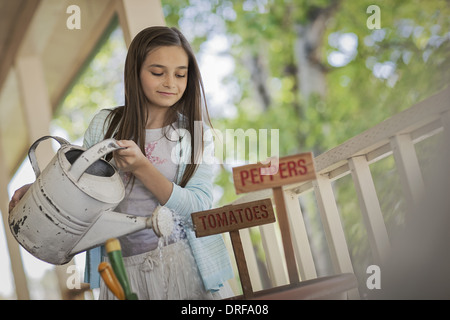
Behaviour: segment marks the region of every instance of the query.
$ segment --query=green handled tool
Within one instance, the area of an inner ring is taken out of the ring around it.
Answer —
[[[121,248],[119,240],[115,238],[111,238],[106,241],[105,246],[108,257],[113,270],[124,291],[126,300],[138,300],[137,294],[131,291],[131,287],[126,273],[122,255]]]

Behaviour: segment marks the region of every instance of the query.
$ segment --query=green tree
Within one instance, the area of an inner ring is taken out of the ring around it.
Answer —
[[[202,43],[218,34],[225,36],[230,44],[227,54],[234,58],[235,71],[224,81],[224,85],[234,83],[236,90],[229,92],[237,109],[236,116],[229,118],[214,118],[213,123],[220,131],[227,128],[258,129],[280,128],[280,156],[312,150],[316,156],[373,126],[389,117],[446,87],[449,82],[450,48],[450,8],[447,1],[439,0],[380,1],[364,0],[355,1],[341,0],[268,0],[208,1],[162,0],[167,23],[180,28],[190,39],[197,51],[201,53]],[[356,272],[365,275],[365,267],[372,260],[351,179],[347,177],[335,185],[337,199]],[[389,231],[403,221],[403,204],[392,158],[388,158],[372,168]],[[229,203],[236,197],[229,168],[225,164],[215,183],[224,190],[219,204]],[[366,8],[375,4],[380,10],[380,29],[372,29],[368,23],[371,15]]]

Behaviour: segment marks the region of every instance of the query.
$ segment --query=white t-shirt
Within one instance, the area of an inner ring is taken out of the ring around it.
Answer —
[[[176,178],[178,165],[171,160],[172,149],[176,147],[177,141],[169,140],[172,136],[173,127],[169,126],[164,128],[152,129],[146,129],[145,154],[148,160],[171,182],[175,182]],[[131,174],[120,172],[120,175],[126,188],[126,192],[124,200],[118,205],[115,211],[127,214],[139,216],[150,216],[158,205],[158,201],[154,195],[136,178],[132,188]],[[157,248],[159,239],[152,229],[147,229],[125,236],[119,238],[121,245],[123,257],[140,254]]]

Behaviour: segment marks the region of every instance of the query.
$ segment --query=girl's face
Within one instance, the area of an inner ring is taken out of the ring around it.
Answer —
[[[176,46],[163,46],[152,51],[148,54],[142,66],[140,74],[140,79],[143,91],[150,104],[149,108],[167,108],[172,106],[181,99],[186,88],[188,76],[188,57],[183,48]]]

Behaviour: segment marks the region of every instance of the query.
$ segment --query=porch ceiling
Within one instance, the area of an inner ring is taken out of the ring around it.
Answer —
[[[110,22],[115,12],[117,1],[113,0],[13,0],[0,0],[0,151],[4,169],[9,177],[13,175],[22,161],[33,138],[29,131],[31,121],[36,122],[49,120],[37,118],[30,119],[24,106],[22,89],[17,64],[20,59],[29,57],[38,58],[41,66],[50,106],[52,114],[58,103],[96,45]],[[68,29],[67,20],[73,13],[66,8],[75,3],[80,9],[81,29]],[[33,108],[40,109],[49,107],[38,102]],[[48,114],[48,110],[43,110],[42,115]]]

